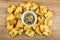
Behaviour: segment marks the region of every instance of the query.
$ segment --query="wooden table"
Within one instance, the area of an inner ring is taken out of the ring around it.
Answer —
[[[60,40],[60,0],[0,0],[0,40]],[[24,34],[20,36],[21,35],[16,36],[15,38],[11,38],[8,33],[10,32],[6,29],[6,23],[5,19],[8,14],[6,10],[6,9],[9,5],[13,3],[13,4],[18,5],[23,2],[29,2],[27,1],[35,2],[39,3],[41,5],[45,5],[49,8],[48,9],[52,10],[54,15],[53,20],[54,22],[52,27],[50,27],[52,31],[52,33],[51,37],[41,36],[37,35],[37,34],[32,38],[29,37],[24,35]]]

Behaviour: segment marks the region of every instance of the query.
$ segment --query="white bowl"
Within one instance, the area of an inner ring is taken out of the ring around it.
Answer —
[[[23,24],[27,26],[32,26],[36,24],[37,20],[37,15],[32,11],[27,11],[23,13],[21,19]],[[24,22],[24,18],[25,14],[28,14],[26,13],[30,13],[34,15],[35,20],[33,24],[29,25]]]

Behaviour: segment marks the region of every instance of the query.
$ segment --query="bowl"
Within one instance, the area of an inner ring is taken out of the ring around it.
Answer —
[[[33,11],[27,11],[23,13],[21,19],[23,24],[27,26],[32,26],[36,24],[37,20],[37,16],[35,12]],[[34,17],[34,22],[31,24],[29,24],[25,23],[24,19],[26,14],[32,14]]]

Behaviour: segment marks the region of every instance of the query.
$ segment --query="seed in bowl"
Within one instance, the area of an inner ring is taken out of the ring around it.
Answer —
[[[32,15],[34,14],[25,14],[24,21],[25,23],[29,25],[29,24],[33,24],[35,20],[34,16]]]

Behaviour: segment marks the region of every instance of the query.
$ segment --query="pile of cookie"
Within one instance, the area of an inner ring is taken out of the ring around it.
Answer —
[[[10,14],[6,17],[6,28],[10,31],[9,34],[11,37],[15,37],[17,35],[22,35],[23,33],[28,36],[30,37],[34,37],[35,34],[37,34],[41,36],[43,35],[50,36],[52,32],[49,27],[52,26],[52,22],[53,23],[51,19],[53,16],[53,14],[51,10],[50,10],[45,6],[41,6],[36,3],[32,2],[25,2],[27,3],[22,3],[18,6],[17,6],[13,4],[12,4],[7,8],[7,12]],[[21,17],[23,13],[23,12],[28,11],[30,11],[28,10],[34,11],[37,15],[38,18],[36,24],[30,27],[31,26],[27,26],[22,23]]]

